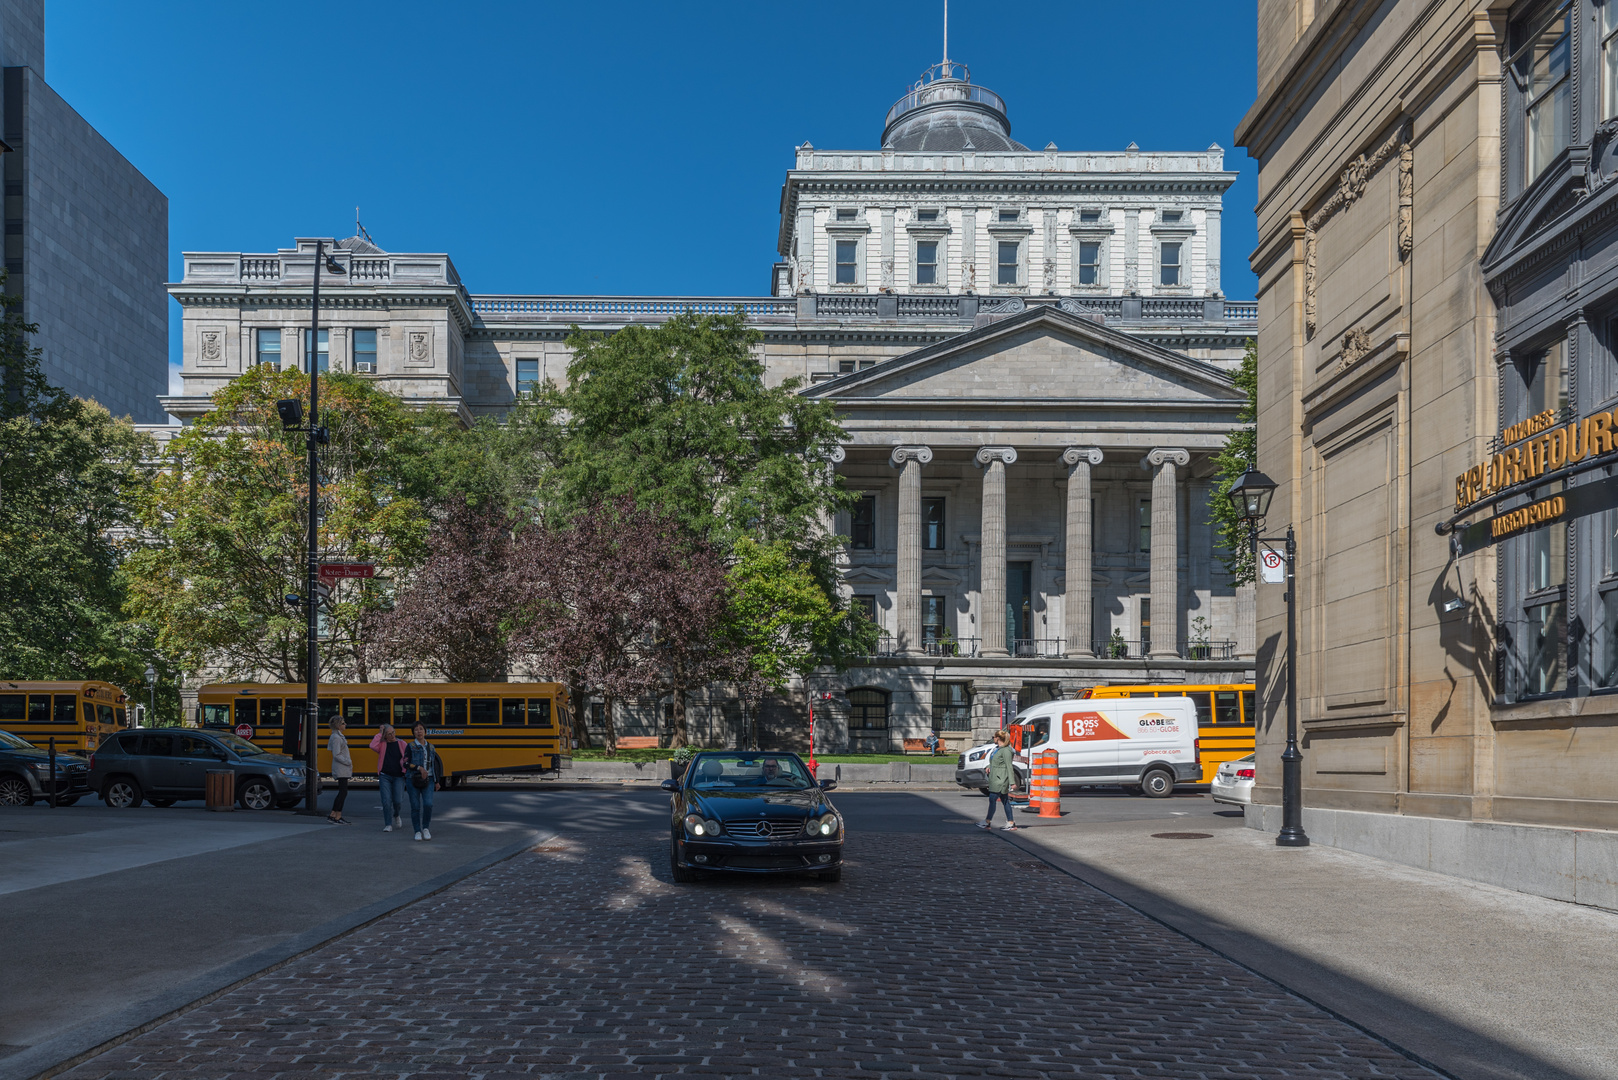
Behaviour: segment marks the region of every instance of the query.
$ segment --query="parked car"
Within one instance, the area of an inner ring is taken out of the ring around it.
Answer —
[[[1245,807],[1250,803],[1252,790],[1255,781],[1256,753],[1239,759],[1222,763],[1210,784],[1210,796],[1214,802]]]
[[[49,798],[51,770],[49,751],[39,749],[22,737],[0,729],[0,806],[25,806]],[[56,788],[58,805],[72,805],[83,795],[89,793],[89,764],[82,756],[58,752],[56,756]]]
[[[698,870],[756,873],[814,872],[824,881],[841,880],[844,829],[842,819],[826,794],[836,783],[830,780],[816,782],[797,755],[783,752],[722,751],[697,754],[680,778],[663,781],[662,787],[671,793],[671,873],[677,883],[693,881]]]
[[[163,808],[179,801],[205,798],[206,772],[227,769],[235,773],[235,794],[242,808],[252,810],[294,806],[304,797],[306,778],[305,767],[293,758],[270,752],[231,733],[179,728],[136,729],[107,737],[90,757],[89,785],[109,807],[121,809],[138,807],[143,800]]]

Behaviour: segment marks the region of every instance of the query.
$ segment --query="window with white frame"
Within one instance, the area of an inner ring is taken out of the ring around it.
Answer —
[[[927,208],[917,210],[917,220],[920,222],[937,222],[939,218],[939,210],[935,208]]]
[[[919,285],[933,285],[938,283],[937,276],[938,251],[939,243],[935,240],[917,240],[915,247],[916,254],[915,275],[915,283]]]
[[[1159,244],[1159,285],[1168,288],[1181,287],[1184,283],[1182,262],[1184,246],[1183,241],[1173,240],[1165,240]]]
[[[540,364],[538,358],[517,358],[516,363],[516,391],[519,396],[531,394],[539,386],[539,370]]]
[[[1101,220],[1101,211],[1097,210],[1082,210],[1079,215],[1080,222],[1084,224],[1099,224]]]
[[[259,329],[256,335],[256,362],[261,365],[267,365],[279,370],[282,362],[282,332],[278,329]]]
[[[373,329],[355,329],[353,333],[354,371],[362,373],[375,373],[377,369],[377,331]]]
[[[858,258],[859,242],[855,240],[836,240],[835,245],[835,282],[839,284],[858,285]]]
[[[1000,240],[997,245],[998,250],[997,265],[997,284],[1014,287],[1020,283],[1019,272],[1019,257],[1021,245],[1019,241]]]
[[[1078,279],[1080,286],[1094,286],[1102,284],[1101,275],[1101,257],[1102,245],[1100,241],[1079,241],[1079,252]]]
[[[836,211],[836,220],[840,222],[852,222],[857,220],[858,214],[857,209],[851,208],[838,208]]]
[[[1530,184],[1571,141],[1572,127],[1571,95],[1572,27],[1572,3],[1563,3],[1547,8],[1542,8],[1518,23],[1513,32],[1514,51],[1511,64],[1521,101],[1526,173],[1525,180]]]

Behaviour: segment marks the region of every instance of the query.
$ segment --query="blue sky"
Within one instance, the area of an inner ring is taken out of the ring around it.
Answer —
[[[782,180],[799,142],[822,148],[875,148],[887,107],[940,55],[941,2],[705,3],[606,2],[562,4],[492,0],[279,0],[269,4],[195,0],[47,0],[46,80],[170,197],[170,275],[179,275],[183,250],[274,250],[298,235],[350,235],[356,206],[377,243],[393,251],[448,251],[473,292],[762,295],[768,291]],[[1253,297],[1255,165],[1231,145],[1233,129],[1255,97],[1255,0],[1137,2],[953,0],[949,51],[1007,101],[1015,138],[1029,145],[1081,149],[1200,150],[1217,141],[1241,177],[1226,196],[1223,236],[1224,289],[1235,300]],[[178,360],[178,309],[171,304],[171,360]]]

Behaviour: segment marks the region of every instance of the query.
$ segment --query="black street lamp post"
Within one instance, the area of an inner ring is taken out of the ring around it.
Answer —
[[[157,674],[153,666],[149,665],[145,668],[143,675],[149,690],[149,705],[147,726],[156,726],[155,709],[155,686],[157,679]]]
[[[1282,757],[1282,827],[1276,838],[1277,846],[1302,847],[1310,844],[1301,821],[1301,756],[1297,743],[1296,649],[1296,545],[1294,528],[1289,524],[1284,538],[1265,538],[1270,543],[1284,542],[1285,561],[1286,643],[1286,685],[1287,741]],[[1259,571],[1259,534],[1277,485],[1263,473],[1250,468],[1239,477],[1228,491],[1228,496],[1240,517],[1246,522],[1255,561],[1255,574]]]
[[[307,424],[301,424],[301,404],[295,399],[279,401],[276,405],[285,430],[305,431],[308,480],[307,569],[303,603],[305,608],[307,644],[306,698],[303,722],[303,738],[306,773],[305,813],[318,813],[318,676],[319,555],[318,540],[319,503],[319,473],[318,448],[327,441],[327,431],[319,425],[318,385],[319,341],[319,281],[322,268],[335,276],[347,273],[331,256],[324,253],[322,241],[317,239],[312,272],[313,289],[310,337],[305,351],[310,379],[310,403]]]

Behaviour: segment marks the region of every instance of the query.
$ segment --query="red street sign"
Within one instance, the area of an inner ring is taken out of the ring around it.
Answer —
[[[356,563],[324,563],[319,565],[319,576],[323,579],[366,579],[373,578],[375,573],[374,564]]]
[[[253,736],[254,730],[252,726],[243,722],[235,727],[235,734],[241,738],[250,740]]]

